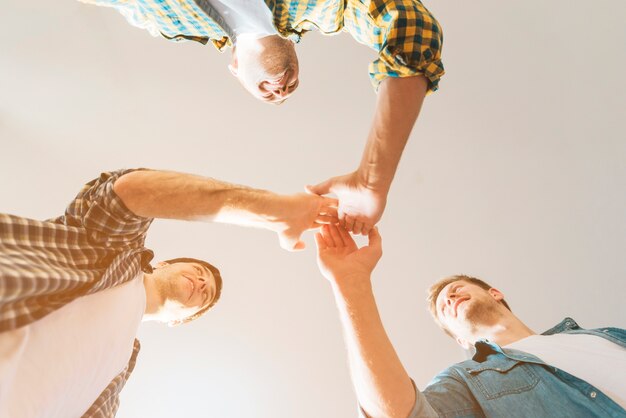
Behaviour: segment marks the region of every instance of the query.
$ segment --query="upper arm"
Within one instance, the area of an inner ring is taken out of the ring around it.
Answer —
[[[67,207],[64,216],[56,220],[67,225],[85,228],[91,240],[110,246],[116,246],[133,247],[142,246],[148,229],[153,219],[138,216],[128,209],[121,198],[116,193],[116,181],[133,170],[120,170],[112,172],[104,172],[97,178],[84,185],[78,194]]]
[[[413,380],[411,379],[412,386],[415,392],[414,403],[410,412],[408,412],[407,418],[437,418],[438,416],[437,412],[431,407],[428,401],[422,393],[418,391],[416,386]],[[363,408],[359,405],[358,416],[360,418],[371,418]]]
[[[439,79],[444,75],[444,70],[441,55],[443,36],[439,23],[419,0],[348,0],[345,13],[345,27],[356,40],[369,46],[378,51],[379,56],[368,68],[373,85],[377,88],[381,81],[389,77],[404,77],[423,75],[429,79],[429,92],[437,90]]]
[[[422,393],[423,397],[427,400],[428,404],[435,410],[439,417],[480,417],[484,416],[483,412],[469,388],[465,382],[453,368],[448,368],[438,375],[434,377]]]

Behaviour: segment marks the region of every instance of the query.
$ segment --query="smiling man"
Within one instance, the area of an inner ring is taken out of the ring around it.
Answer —
[[[460,345],[475,352],[472,359],[452,365],[434,378],[422,392],[418,391],[400,361],[382,325],[371,286],[371,274],[382,254],[381,238],[376,229],[371,230],[368,245],[359,249],[347,231],[332,225],[322,227],[322,233],[316,235],[319,268],[330,282],[338,307],[350,364],[350,370],[363,417],[456,417],[626,417],[626,386],[623,381],[626,374],[626,330],[617,328],[583,329],[570,317],[542,334],[537,334],[512,313],[501,292],[479,279],[462,275],[447,278],[430,287],[428,301],[435,321]],[[425,341],[421,349],[437,350]],[[420,355],[427,360],[427,352]]]
[[[114,417],[119,404],[119,394],[133,369],[140,347],[135,337],[141,320],[154,320],[174,325],[191,321],[204,313],[219,300],[222,282],[218,269],[205,261],[189,258],[171,259],[151,266],[152,251],[144,247],[147,231],[155,218],[220,222],[262,228],[276,233],[283,248],[294,251],[305,247],[299,236],[305,231],[336,220],[336,201],[308,194],[282,195],[183,173],[146,170],[122,170],[103,174],[85,186],[67,208],[64,215],[47,221],[38,221],[0,213],[0,417]]]
[[[230,69],[245,89],[256,98],[269,103],[283,103],[299,86],[299,66],[294,44],[308,31],[319,30],[322,34],[331,35],[347,31],[357,43],[370,47],[378,55],[368,68],[371,82],[377,93],[375,112],[358,168],[352,172],[332,178],[306,189],[318,195],[333,193],[339,197],[339,218],[343,226],[354,233],[366,235],[383,215],[391,185],[408,138],[420,112],[426,94],[436,91],[444,70],[441,58],[443,35],[439,23],[419,0],[311,0],[307,1],[261,0],[81,0],[85,2],[118,9],[133,25],[149,30],[151,34],[174,40],[192,40],[204,43],[212,42],[220,51],[229,46],[233,47]],[[310,123],[322,123],[312,114]],[[324,92],[331,97],[341,92]]]

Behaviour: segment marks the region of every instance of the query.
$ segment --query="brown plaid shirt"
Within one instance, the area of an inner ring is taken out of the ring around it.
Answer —
[[[112,189],[116,179],[133,170],[121,170],[101,174],[99,178],[87,183],[67,208],[64,215],[47,221],[38,221],[0,213],[0,332],[13,330],[29,324],[64,306],[77,298],[111,288],[131,280],[141,271],[151,272],[150,262],[154,253],[144,247],[145,236],[153,219],[139,217],[129,211]],[[135,340],[133,353],[127,366],[106,388],[83,417],[113,417],[119,406],[119,394],[133,369],[140,346],[139,341]]]

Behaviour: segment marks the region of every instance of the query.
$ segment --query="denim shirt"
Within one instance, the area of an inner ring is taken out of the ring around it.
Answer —
[[[453,365],[437,375],[421,393],[417,393],[417,402],[409,418],[428,417],[568,417],[626,417],[626,411],[597,388],[582,380],[564,371],[549,365],[532,355],[518,350],[502,348],[486,340],[481,340],[475,343],[476,353],[472,359]],[[573,319],[567,318],[541,335],[551,335],[560,333],[593,335],[604,338],[626,348],[626,330],[617,328],[582,329]]]

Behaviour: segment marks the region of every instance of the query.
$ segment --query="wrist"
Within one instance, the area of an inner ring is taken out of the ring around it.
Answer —
[[[356,272],[350,274],[342,275],[330,280],[331,285],[334,293],[345,299],[356,296],[372,292],[371,277],[370,273],[360,272]]]
[[[288,197],[267,191],[262,191],[258,198],[263,201],[263,209],[260,214],[260,220],[265,228],[274,231],[282,230],[287,221],[286,216],[288,213]]]
[[[217,212],[214,220],[218,222],[257,227],[271,230],[277,216],[277,208],[281,207],[277,201],[279,196],[274,193],[264,190],[233,186],[231,188],[216,192],[210,190],[207,199],[215,200],[219,197],[222,202],[221,206]]]
[[[356,180],[360,186],[368,190],[372,193],[379,196],[386,197],[390,188],[393,179],[393,175],[382,175],[370,164],[361,164],[355,173]]]

